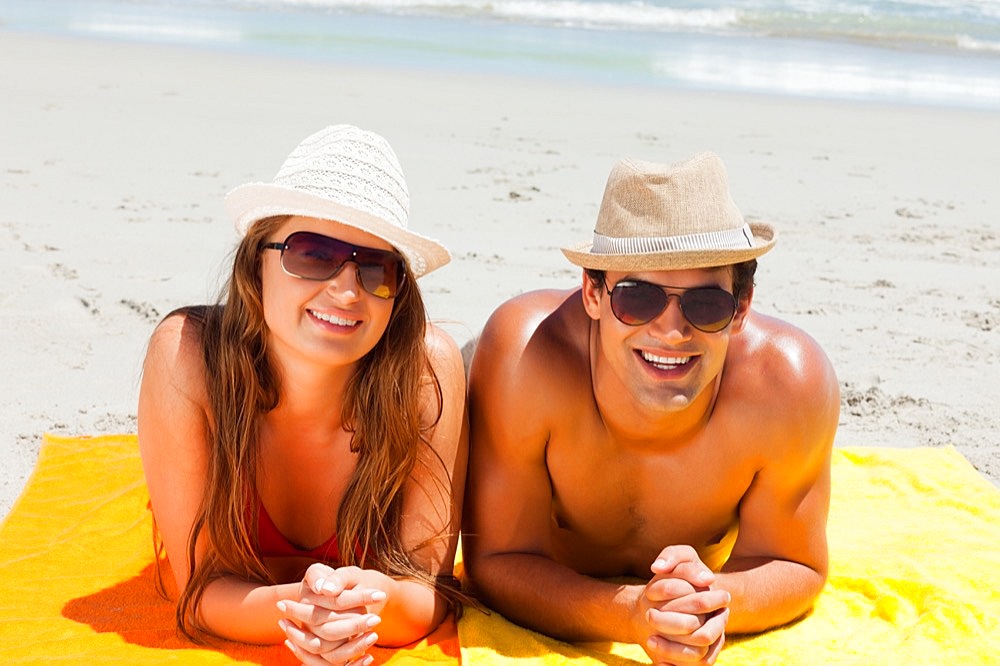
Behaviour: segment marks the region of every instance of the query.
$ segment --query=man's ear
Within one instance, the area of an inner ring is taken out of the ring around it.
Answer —
[[[737,304],[737,309],[730,327],[730,333],[735,334],[741,332],[745,327],[749,319],[752,299],[754,290],[752,284],[745,294],[741,294]]]
[[[585,310],[590,318],[596,321],[600,319],[600,302],[604,292],[603,285],[595,284],[584,269],[582,273],[582,298]]]

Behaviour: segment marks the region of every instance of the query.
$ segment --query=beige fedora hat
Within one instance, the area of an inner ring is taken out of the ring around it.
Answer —
[[[400,164],[389,143],[380,135],[349,125],[327,126],[303,140],[285,160],[272,182],[245,184],[230,191],[225,198],[224,204],[238,231],[243,235],[258,220],[281,215],[295,215],[330,220],[366,231],[388,242],[404,256],[415,276],[420,277],[448,263],[451,253],[440,243],[408,229],[409,195]]]
[[[626,159],[619,161],[610,173],[591,242],[561,250],[571,262],[585,268],[620,271],[675,270],[712,267],[738,263],[758,257],[771,249],[776,241],[776,233],[770,225],[763,223],[747,223],[731,198],[724,165],[716,153],[702,152],[684,161],[669,165]]]

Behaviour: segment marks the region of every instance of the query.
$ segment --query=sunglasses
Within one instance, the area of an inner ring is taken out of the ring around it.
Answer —
[[[682,314],[689,323],[700,331],[712,333],[720,331],[727,327],[734,318],[737,308],[736,298],[730,292],[718,287],[676,288],[635,280],[622,280],[608,291],[606,281],[604,285],[610,296],[611,310],[617,319],[626,325],[637,326],[650,322],[665,310],[671,296],[677,296]],[[667,289],[684,292],[680,294],[666,292]]]
[[[265,243],[264,249],[281,250],[281,267],[287,274],[308,280],[325,281],[337,275],[349,261],[355,263],[357,280],[367,292],[379,298],[388,299],[395,297],[405,277],[404,258],[396,252],[358,246],[320,234],[302,231],[293,233],[282,242]]]

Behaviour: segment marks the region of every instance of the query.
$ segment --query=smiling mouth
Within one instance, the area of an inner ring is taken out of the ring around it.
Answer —
[[[308,311],[310,315],[322,321],[330,323],[335,325],[347,327],[353,327],[360,324],[360,320],[348,319],[311,310]]]
[[[666,370],[671,370],[685,365],[691,361],[693,357],[687,356],[659,356],[643,351],[639,352],[644,361],[659,369]]]

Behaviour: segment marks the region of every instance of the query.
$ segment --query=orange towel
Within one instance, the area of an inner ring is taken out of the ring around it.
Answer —
[[[109,662],[131,664],[294,664],[298,662],[284,646],[262,647],[225,642],[209,647],[195,645],[179,636],[175,629],[172,603],[158,596],[154,588],[150,513],[135,435],[86,438],[45,437],[37,466],[25,491],[0,529],[0,664],[100,664]],[[450,620],[425,640],[402,650],[374,650],[377,664],[459,663],[459,653],[455,624]]]
[[[955,449],[891,449],[860,447],[834,450],[832,499],[829,527],[831,569],[829,582],[811,615],[786,627],[756,636],[731,639],[717,663],[721,666],[952,664],[1000,664],[1000,491],[981,477]],[[206,649],[179,638],[173,626],[173,607],[153,590],[150,516],[134,435],[71,439],[47,436],[29,485],[0,529],[0,664],[197,663],[295,664],[295,660],[283,646],[265,648],[225,643]],[[508,623],[501,616],[468,609],[457,627],[450,621],[427,639],[404,650],[376,652],[380,663],[403,664],[440,663],[483,665],[584,665],[649,663],[636,645],[567,645]]]

